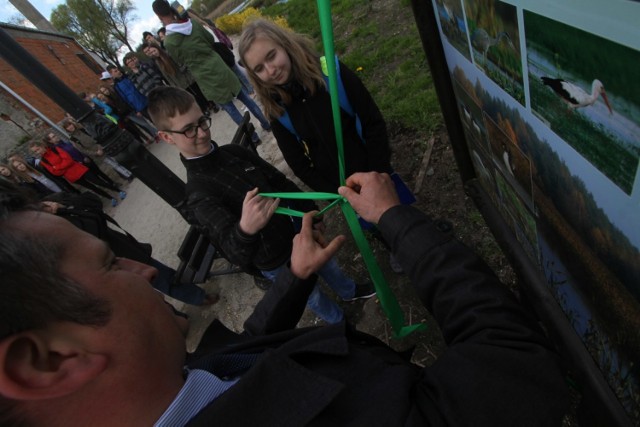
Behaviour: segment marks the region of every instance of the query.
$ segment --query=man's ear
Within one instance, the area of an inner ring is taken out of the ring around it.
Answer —
[[[159,138],[160,139],[169,144],[174,144],[171,134],[168,132],[158,130],[157,134]]]
[[[11,336],[0,341],[0,394],[6,398],[25,401],[56,398],[75,392],[97,376],[106,369],[108,361],[106,355],[89,353],[72,340],[48,336],[43,332],[29,331]]]

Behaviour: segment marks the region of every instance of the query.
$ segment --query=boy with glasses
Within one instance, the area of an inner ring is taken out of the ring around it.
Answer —
[[[233,263],[247,269],[258,268],[267,279],[274,280],[279,271],[285,268],[291,255],[292,241],[300,226],[291,217],[273,214],[281,200],[261,197],[258,192],[301,192],[299,188],[274,167],[246,148],[231,144],[222,146],[211,140],[211,119],[203,113],[190,93],[176,87],[161,87],[153,90],[149,96],[149,114],[159,130],[158,135],[161,140],[176,146],[187,171],[187,205],[197,221],[206,231],[207,235],[218,249]],[[358,285],[343,273],[333,258],[320,269],[319,274],[344,301],[372,297],[375,293],[370,283]],[[320,317],[328,323],[337,323],[343,319],[343,310],[316,286],[308,300],[308,306]],[[295,201],[286,201],[288,207],[304,211],[318,209],[312,201]],[[322,221],[317,220],[316,227],[323,228]]]

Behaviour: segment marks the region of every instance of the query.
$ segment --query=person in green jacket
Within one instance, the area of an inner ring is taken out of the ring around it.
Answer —
[[[186,65],[194,76],[205,96],[226,111],[238,126],[242,123],[242,116],[232,101],[236,98],[241,101],[259,121],[262,128],[266,131],[271,131],[271,126],[259,107],[247,93],[241,90],[242,86],[238,78],[214,50],[215,38],[198,23],[187,18],[179,18],[166,0],[155,0],[152,6],[154,11],[166,29],[166,36],[164,42],[164,47],[172,58],[181,65]],[[255,131],[251,138],[255,144],[260,140]]]
[[[219,111],[213,102],[208,100],[201,90],[193,75],[186,66],[179,66],[167,52],[158,45],[153,43],[146,42],[142,44],[144,54],[152,59],[162,74],[166,82],[170,85],[184,89],[191,93],[195,98],[197,103],[203,111],[213,110],[213,112]]]

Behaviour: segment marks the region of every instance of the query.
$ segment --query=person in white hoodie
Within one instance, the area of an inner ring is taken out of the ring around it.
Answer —
[[[164,42],[164,47],[174,60],[181,65],[186,65],[195,77],[204,95],[226,111],[237,124],[242,124],[242,116],[232,101],[236,98],[241,101],[257,119],[264,130],[271,131],[271,126],[259,107],[247,93],[243,91],[241,83],[235,74],[215,51],[214,46],[215,40],[213,36],[198,23],[187,18],[179,18],[166,0],[155,0],[152,7],[154,12],[166,28],[166,36]],[[254,143],[258,143],[259,138],[255,131],[251,138]]]

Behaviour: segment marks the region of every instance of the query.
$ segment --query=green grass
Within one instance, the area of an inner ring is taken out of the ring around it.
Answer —
[[[371,2],[367,0],[336,0],[331,3],[334,32],[334,43],[336,54],[353,70],[363,67],[359,75],[369,90],[384,115],[391,133],[401,130],[410,130],[427,137],[443,125],[440,108],[412,13],[408,1],[398,0],[393,7],[402,11],[400,21],[393,22],[389,17],[370,12]],[[263,14],[269,16],[283,15],[295,31],[307,34],[316,40],[318,50],[322,51],[321,36],[316,2],[308,0],[292,0],[287,3],[275,5],[262,10]]]

